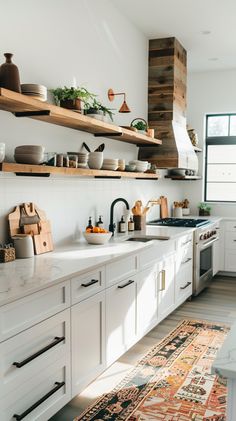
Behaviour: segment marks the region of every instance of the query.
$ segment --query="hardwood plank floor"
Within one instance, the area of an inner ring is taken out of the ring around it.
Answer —
[[[115,387],[116,385],[147,351],[173,330],[182,319],[198,319],[216,322],[225,323],[229,325],[236,321],[236,277],[216,276],[212,282],[209,288],[205,289],[198,297],[194,297],[191,301],[187,301],[177,309],[144,337],[83,391],[81,394],[76,397],[56,414],[51,419],[51,421],[71,421],[82,412],[100,396]]]

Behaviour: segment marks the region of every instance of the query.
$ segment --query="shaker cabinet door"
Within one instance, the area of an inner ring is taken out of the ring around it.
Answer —
[[[143,337],[143,336],[157,324],[158,319],[157,315],[158,309],[158,286],[157,265],[151,265],[147,270],[143,271],[139,274],[138,280],[137,295],[137,329],[139,338]]]
[[[174,310],[175,306],[175,259],[174,254],[168,257],[158,264],[157,273],[159,283],[158,294],[158,321],[162,320]]]
[[[105,292],[101,292],[84,301],[73,306],[71,310],[71,322],[72,330],[71,334],[72,354],[72,396],[74,396],[81,391],[104,370],[105,366]]]

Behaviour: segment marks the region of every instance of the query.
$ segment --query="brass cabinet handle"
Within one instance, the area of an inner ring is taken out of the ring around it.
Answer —
[[[165,270],[161,270],[161,287],[160,291],[164,291],[166,286],[165,284],[166,282],[166,272]]]

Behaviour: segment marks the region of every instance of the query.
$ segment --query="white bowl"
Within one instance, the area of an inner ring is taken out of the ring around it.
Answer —
[[[83,234],[85,238],[89,244],[94,244],[99,245],[107,243],[110,239],[112,235],[112,232],[104,233],[91,233],[83,232]]]
[[[103,164],[102,169],[102,170],[106,170],[115,171],[118,169],[118,165],[108,164]]]

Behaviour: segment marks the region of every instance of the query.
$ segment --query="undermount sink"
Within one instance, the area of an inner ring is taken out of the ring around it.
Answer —
[[[170,237],[164,236],[147,236],[145,237],[132,237],[127,239],[126,241],[131,241],[142,242],[146,242],[154,240],[169,240]]]

